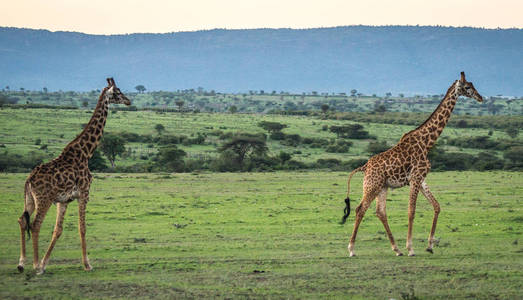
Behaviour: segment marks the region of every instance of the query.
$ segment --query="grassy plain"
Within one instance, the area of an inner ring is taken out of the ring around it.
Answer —
[[[141,111],[134,112],[120,111],[109,115],[105,131],[110,133],[129,132],[142,134],[158,135],[154,128],[156,124],[162,124],[166,129],[166,134],[194,136],[198,133],[208,134],[217,130],[225,132],[266,132],[256,124],[263,120],[283,123],[289,126],[282,131],[288,134],[298,134],[303,137],[313,137],[334,139],[336,135],[328,131],[321,130],[323,126],[342,125],[354,123],[350,121],[334,120],[324,120],[312,117],[252,114],[200,113],[184,113]],[[12,153],[26,154],[31,151],[44,154],[51,159],[61,152],[64,146],[80,132],[83,124],[87,123],[92,114],[90,110],[21,109],[1,108],[0,113],[0,143],[6,147],[0,148],[2,152],[6,150]],[[313,162],[321,158],[336,158],[342,160],[348,160],[356,158],[369,158],[366,150],[369,140],[351,140],[353,144],[348,153],[327,153],[324,148],[294,147],[282,145],[279,141],[268,140],[269,154],[276,155],[281,151],[294,153],[293,159],[305,162]],[[404,133],[415,128],[417,126],[371,123],[362,123],[367,131],[380,140],[385,140],[391,145],[395,144]],[[179,146],[188,153],[188,157],[214,157],[218,155],[216,148],[222,143],[214,136],[208,135],[205,145]],[[130,143],[126,146],[134,152],[132,156],[117,159],[117,165],[125,166],[136,163],[143,154],[149,157],[157,151],[156,147],[142,143]],[[439,139],[472,136],[486,136],[490,130],[478,128],[459,128],[447,127]],[[491,139],[509,138],[505,131],[493,130]],[[452,151],[465,152],[474,154],[482,150],[450,147]],[[39,149],[43,144],[47,144],[47,150]],[[36,145],[37,139],[41,139],[40,145]],[[295,153],[298,149],[302,153]]]
[[[126,298],[307,298],[400,299],[513,299],[522,298],[523,254],[523,212],[521,208],[523,191],[523,172],[450,172],[430,173],[427,181],[442,207],[436,236],[439,242],[433,255],[424,251],[433,213],[427,201],[420,195],[414,229],[414,245],[418,255],[414,257],[396,257],[391,250],[381,222],[374,215],[374,205],[369,209],[360,229],[356,245],[357,257],[349,258],[346,249],[354,215],[344,226],[338,224],[342,214],[347,174],[334,172],[275,172],[269,173],[134,174],[95,174],[87,215],[87,233],[88,251],[94,270],[88,273],[83,271],[80,261],[80,245],[77,230],[77,203],[71,203],[65,219],[64,232],[55,249],[46,273],[36,277],[29,263],[25,273],[20,275],[16,269],[19,252],[19,230],[17,219],[23,208],[23,186],[26,174],[0,174],[0,298]],[[392,231],[402,248],[406,237],[408,188],[389,191],[388,215]],[[43,225],[40,243],[41,254],[48,246],[56,212],[51,209]],[[361,197],[361,173],[353,178],[351,195],[354,207]]]

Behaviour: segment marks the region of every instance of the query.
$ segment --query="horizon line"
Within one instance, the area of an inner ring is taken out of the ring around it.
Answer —
[[[69,33],[76,33],[90,35],[108,36],[119,35],[148,34],[164,34],[181,33],[196,32],[220,30],[234,31],[237,30],[299,30],[326,29],[349,27],[373,27],[377,28],[382,27],[423,27],[446,28],[462,28],[488,30],[523,30],[523,27],[487,27],[465,26],[437,25],[405,24],[401,25],[399,24],[377,25],[353,24],[351,25],[323,26],[317,27],[272,27],[232,28],[220,27],[173,31],[145,32],[112,33],[108,34],[100,33],[94,33],[70,30],[54,30],[46,28],[17,27],[15,26],[4,26],[0,25],[1,28],[19,29],[41,31],[48,31],[52,33],[58,33],[62,32]]]

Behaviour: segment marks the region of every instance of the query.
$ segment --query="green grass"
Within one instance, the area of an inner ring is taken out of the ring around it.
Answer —
[[[436,237],[440,240],[432,255],[424,251],[433,213],[430,204],[420,195],[414,229],[415,257],[395,257],[381,223],[374,215],[374,204],[369,210],[360,228],[356,245],[357,257],[349,258],[346,248],[353,221],[352,214],[347,225],[339,225],[346,188],[346,173],[326,172],[275,172],[271,173],[133,174],[95,174],[87,215],[87,238],[89,257],[94,268],[92,272],[83,272],[77,228],[77,203],[71,203],[65,219],[64,232],[56,246],[45,274],[36,277],[29,262],[24,275],[16,271],[19,253],[19,230],[17,219],[23,209],[23,187],[26,174],[0,174],[0,298],[221,298],[280,298],[429,299],[469,298],[480,299],[514,299],[522,297],[523,255],[523,212],[521,208],[523,172],[442,172],[429,174],[428,183],[442,207]],[[408,188],[389,191],[388,215],[392,231],[402,249],[406,238]],[[56,212],[51,209],[43,224],[40,242],[40,256],[48,245]],[[352,180],[353,208],[361,196],[361,173]],[[29,248],[28,257],[31,262],[32,252]]]
[[[158,135],[153,127],[157,124],[163,124],[168,134],[194,136],[198,133],[208,133],[218,130],[227,131],[265,132],[257,124],[263,120],[283,123],[288,125],[284,132],[290,134],[298,134],[303,137],[336,138],[335,134],[321,129],[325,125],[341,125],[351,123],[350,121],[326,120],[310,117],[253,114],[189,113],[161,113],[149,111],[140,111],[136,112],[121,112],[109,114],[105,132],[134,132],[140,134]],[[51,159],[58,155],[66,144],[75,137],[89,120],[92,112],[87,110],[19,109],[1,108],[0,113],[0,144],[6,146],[0,150],[15,153],[26,154],[31,151],[44,154]],[[310,148],[302,145],[298,148],[281,145],[278,141],[268,140],[270,155],[276,155],[281,151],[292,153],[299,149],[302,154],[294,154],[293,159],[309,163],[321,158],[336,158],[342,160],[348,160],[356,158],[369,158],[366,150],[369,140],[350,140],[354,143],[348,153],[326,153],[323,148]],[[362,123],[367,131],[380,140],[386,140],[389,145],[394,145],[404,134],[417,126],[370,123]],[[222,143],[215,136],[208,136],[205,146],[180,146],[187,152],[189,157],[200,156],[214,157],[218,155],[216,148]],[[131,143],[126,146],[134,151],[133,156],[117,159],[117,165],[126,166],[136,163],[141,155],[150,156],[157,152],[156,145],[152,148],[142,143]],[[484,136],[488,134],[488,129],[467,128],[463,129],[450,127],[445,129],[440,139],[447,137]],[[491,139],[508,138],[507,134],[500,130],[493,130]],[[40,150],[40,145],[35,145],[36,139],[41,139],[41,144],[48,145],[48,151]],[[469,149],[452,149],[459,151],[475,154],[481,150]]]

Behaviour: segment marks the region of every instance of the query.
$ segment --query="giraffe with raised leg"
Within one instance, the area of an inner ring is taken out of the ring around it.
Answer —
[[[97,105],[89,122],[78,136],[66,146],[60,155],[48,163],[42,164],[34,168],[25,183],[25,195],[24,212],[18,221],[20,226],[21,234],[21,251],[18,270],[23,273],[26,256],[25,233],[33,237],[33,266],[39,275],[44,272],[53,249],[62,232],[63,222],[68,203],[78,198],[79,219],[79,229],[82,251],[83,267],[88,271],[92,269],[87,256],[85,235],[86,231],[85,224],[85,212],[87,203],[89,199],[89,192],[92,176],[88,167],[88,160],[92,156],[102,137],[108,113],[108,107],[110,103],[130,105],[130,101],[116,86],[112,78],[107,78],[108,86],[103,89],[99,98]],[[40,228],[48,210],[54,202],[57,208],[56,222],[49,247],[43,259],[39,263],[38,248],[38,243]],[[36,214],[31,224],[30,217],[34,211]]]
[[[429,235],[427,251],[433,253],[434,238],[440,207],[425,181],[431,165],[427,157],[429,151],[433,146],[445,127],[455,106],[459,96],[473,98],[479,102],[483,101],[482,96],[477,92],[472,83],[466,81],[464,72],[461,72],[461,78],[453,83],[448,90],[444,98],[436,109],[425,122],[415,129],[405,134],[396,145],[386,151],[371,157],[366,164],[352,171],[349,176],[345,212],[342,220],[344,224],[350,212],[350,202],[349,198],[350,186],[350,181],[354,173],[361,171],[364,172],[363,187],[363,196],[361,202],[355,209],[356,213],[354,227],[348,246],[349,256],[355,256],[354,248],[356,237],[360,223],[372,201],[377,198],[376,212],[377,216],[383,224],[394,252],[399,256],[403,255],[395,241],[388,224],[386,212],[386,197],[388,188],[398,188],[409,184],[410,190],[408,213],[408,227],[406,247],[410,257],[415,255],[412,244],[412,232],[418,193],[421,192],[433,206],[434,212],[432,227]]]

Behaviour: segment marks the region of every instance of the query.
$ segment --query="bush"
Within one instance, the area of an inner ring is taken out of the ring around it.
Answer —
[[[474,165],[474,169],[481,171],[492,170],[496,170],[503,169],[504,165],[504,161],[501,159],[490,153],[486,152],[482,152],[477,155],[476,161]]]
[[[31,151],[27,156],[23,156],[19,154],[12,154],[5,151],[0,156],[0,172],[25,172],[29,171],[38,165],[39,165],[44,161],[45,157],[41,154]]]
[[[277,131],[270,134],[270,139],[275,140],[284,140],[286,136],[283,132],[279,131]]]
[[[165,147],[160,148],[158,154],[156,158],[156,164],[158,169],[170,172],[184,172],[185,166],[183,159],[186,155],[186,152],[178,148],[174,145],[170,145]]]
[[[504,154],[504,158],[508,160],[514,164],[523,164],[523,146],[516,146],[509,148]]]
[[[352,142],[343,140],[337,140],[336,143],[328,145],[325,149],[327,153],[348,153],[350,148],[351,145],[352,147]]]
[[[286,136],[285,134],[285,138],[281,143],[281,144],[289,146],[295,147],[299,145],[301,141],[301,136],[297,134],[287,134]]]
[[[384,141],[373,141],[369,142],[368,147],[367,145],[366,151],[370,153],[371,155],[375,155],[383,152],[388,150],[390,148],[387,144],[387,142],[383,140]]]

